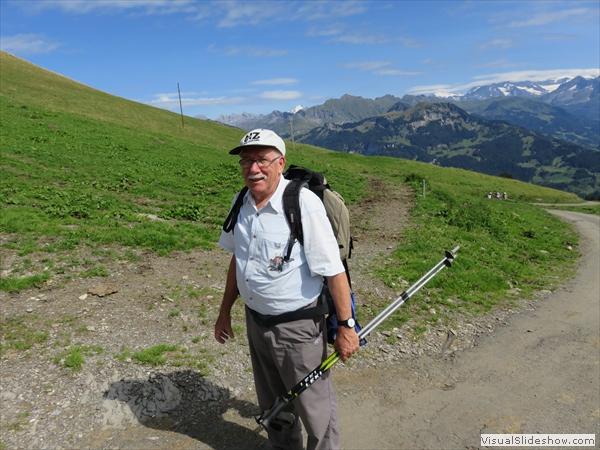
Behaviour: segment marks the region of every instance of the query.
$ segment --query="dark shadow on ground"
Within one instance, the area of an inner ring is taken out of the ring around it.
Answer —
[[[140,424],[153,429],[181,433],[199,441],[216,450],[247,449],[256,449],[267,448],[267,439],[253,431],[257,426],[252,416],[258,412],[257,405],[248,401],[233,398],[228,387],[210,381],[193,371],[182,371],[165,374],[156,374],[145,380],[124,379],[113,383],[105,394],[107,400],[117,400],[126,404]],[[235,417],[235,421],[226,420]]]

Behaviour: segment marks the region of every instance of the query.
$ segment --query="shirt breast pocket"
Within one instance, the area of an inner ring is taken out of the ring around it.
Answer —
[[[289,261],[285,262],[284,258],[287,252],[288,241],[289,235],[285,239],[275,240],[263,239],[261,247],[262,259],[266,267],[265,268],[266,275],[273,278],[278,278],[284,276],[289,273],[289,271],[301,264],[297,249],[298,243],[294,245],[293,251]]]

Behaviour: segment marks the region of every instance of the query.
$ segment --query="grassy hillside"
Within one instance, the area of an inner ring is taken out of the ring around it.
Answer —
[[[226,152],[238,143],[243,131],[187,117],[184,130],[179,115],[105,94],[1,52],[2,76],[0,80],[0,146],[1,150],[0,231],[4,248],[18,249],[19,258],[11,263],[10,273],[0,278],[0,288],[9,291],[39,285],[50,278],[59,279],[65,275],[52,264],[78,248],[117,248],[125,255],[130,248],[145,248],[162,254],[194,248],[214,248],[233,195],[243,185],[236,159]],[[579,202],[575,195],[512,180],[399,159],[339,153],[297,144],[294,152],[288,142],[288,162],[320,169],[351,204],[365,197],[370,178],[378,178],[388,185],[409,184],[414,188],[416,205],[409,226],[391,259],[377,262],[372,269],[391,287],[403,280],[414,280],[441,258],[443,251],[459,244],[462,248],[456,266],[431,282],[422,320],[441,320],[428,314],[433,303],[475,314],[511,297],[510,289],[518,286],[523,296],[535,289],[551,287],[571,268],[578,252],[567,249],[578,241],[570,228],[541,209],[526,202]],[[508,191],[511,202],[490,201],[483,197],[489,191]],[[27,255],[45,253],[46,266],[32,267]],[[421,310],[417,300],[414,307],[396,317],[398,323],[405,321],[405,314]],[[86,268],[86,274],[105,275],[101,268]],[[426,179],[426,197],[421,196],[421,182]],[[166,220],[149,220],[153,215]]]
[[[224,141],[235,141],[239,134],[232,128],[187,117],[184,130],[182,127],[180,115],[110,95],[86,86],[54,73],[40,68],[5,52],[0,52],[0,64],[3,70],[0,77],[2,101],[11,100],[24,106],[35,105],[53,111],[68,112],[109,123],[122,125],[151,132],[159,132],[165,135],[182,138],[210,145],[218,145]]]

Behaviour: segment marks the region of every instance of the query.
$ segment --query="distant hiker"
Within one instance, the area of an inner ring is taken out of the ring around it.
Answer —
[[[492,198],[492,192],[490,192],[487,194],[487,198],[490,199]]]
[[[508,193],[504,192],[502,198],[503,200],[507,200],[508,198],[507,194]]]
[[[219,245],[232,254],[220,311],[215,326],[215,338],[221,344],[234,337],[231,321],[231,309],[239,294],[246,306],[246,326],[255,384],[259,406],[263,410],[272,406],[280,394],[289,390],[327,357],[327,341],[324,315],[296,320],[295,316],[317,304],[325,277],[334,301],[340,326],[334,344],[344,362],[359,348],[359,339],[352,324],[351,295],[347,276],[339,255],[339,248],[322,201],[308,189],[301,189],[300,196],[303,245],[295,244],[289,261],[284,260],[289,243],[290,229],[284,213],[283,192],[290,181],[283,178],[286,150],[284,141],[271,130],[257,129],[246,134],[230,153],[238,156],[247,190],[233,230],[221,234]],[[300,418],[308,434],[308,449],[340,448],[337,404],[334,396],[331,376],[328,371],[284,410]],[[303,448],[302,424],[297,419],[292,429],[268,429],[268,437],[273,448],[284,449]]]

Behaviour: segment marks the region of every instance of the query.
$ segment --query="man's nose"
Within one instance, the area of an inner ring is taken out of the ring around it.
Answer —
[[[258,164],[258,161],[252,161],[252,164],[249,169],[251,172],[256,173],[260,172],[261,170]]]

